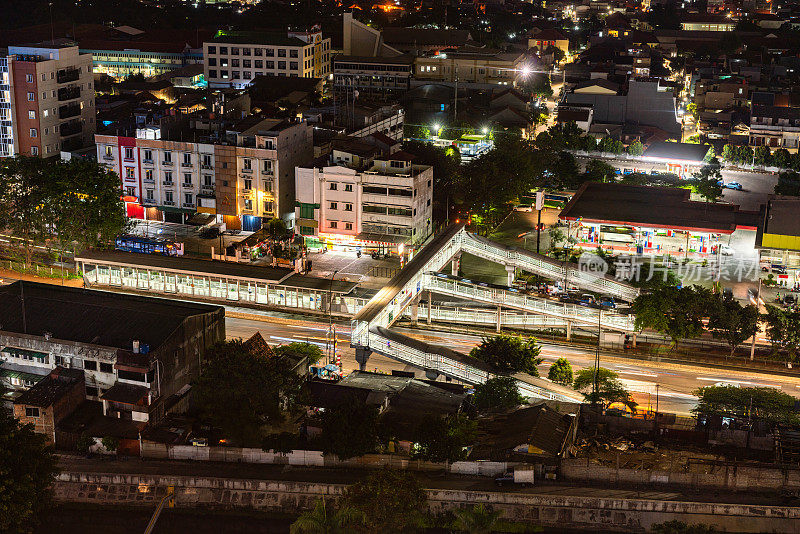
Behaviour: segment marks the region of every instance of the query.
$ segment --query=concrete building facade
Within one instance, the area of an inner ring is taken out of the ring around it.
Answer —
[[[47,157],[57,156],[62,151],[71,151],[91,144],[95,130],[95,103],[91,55],[80,54],[78,47],[69,41],[57,42],[30,46],[11,46],[8,50],[8,57],[0,59],[0,157],[20,154]]]
[[[211,87],[233,87],[240,88],[248,86],[257,75],[270,75],[294,77],[326,77],[331,71],[331,39],[323,37],[321,30],[316,27],[306,32],[289,32],[285,35],[259,32],[219,32],[212,41],[203,44],[203,53],[205,64],[205,77]]]

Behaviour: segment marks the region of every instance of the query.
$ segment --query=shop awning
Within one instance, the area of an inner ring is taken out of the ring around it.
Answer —
[[[197,211],[191,208],[181,208],[173,206],[158,206],[158,209],[164,212],[174,213],[193,214]]]
[[[0,377],[5,378],[15,378],[20,379],[26,382],[31,382],[36,383],[47,375],[39,375],[22,371],[0,368]]]

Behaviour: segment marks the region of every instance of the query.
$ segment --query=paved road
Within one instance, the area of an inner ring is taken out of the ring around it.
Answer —
[[[660,411],[689,415],[696,402],[696,397],[692,393],[696,388],[722,382],[744,386],[761,386],[778,388],[787,393],[800,397],[800,378],[796,378],[751,372],[730,371],[683,365],[631,360],[601,353],[601,366],[613,369],[633,393],[636,400],[642,408],[655,407],[657,384]],[[307,341],[318,345],[325,350],[327,326],[322,321],[282,318],[273,319],[265,316],[270,322],[246,319],[230,318],[226,319],[228,337],[248,337],[258,330],[269,343],[287,343],[295,341]],[[539,367],[540,374],[545,377],[549,366],[560,357],[565,357],[572,363],[574,370],[594,366],[595,350],[560,345],[543,342],[541,355],[545,361]],[[431,330],[396,328],[400,332],[462,352],[468,352],[481,341],[479,336]],[[353,350],[349,345],[349,324],[336,324],[338,349],[346,373],[358,368]],[[367,366],[368,370],[390,373],[392,369],[413,371],[420,377],[425,376],[421,370],[383,356],[372,354]]]

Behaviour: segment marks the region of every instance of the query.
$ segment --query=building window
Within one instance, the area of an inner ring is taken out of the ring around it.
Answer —
[[[164,152],[164,161],[170,163],[172,162],[171,152]]]
[[[126,167],[125,170],[125,177],[126,181],[131,181],[135,180],[135,172],[134,168],[130,167]]]
[[[252,180],[250,179],[245,179],[244,182],[244,190],[248,191],[252,189]]]
[[[184,180],[183,185],[186,186],[191,186],[192,184],[192,174],[190,173],[184,173]]]
[[[26,407],[25,409],[25,413],[26,417],[29,417],[36,418],[40,417],[40,411],[38,407]]]
[[[209,78],[217,78],[217,72],[215,69],[211,69],[210,71],[209,69]]]
[[[244,158],[246,159],[243,159],[243,168],[246,170],[252,170],[252,165],[251,167],[252,161],[251,159]]]
[[[152,162],[152,150],[148,149],[147,149],[145,150],[144,151],[144,161],[148,162]]]
[[[275,53],[274,49],[268,48],[266,50],[266,56],[269,57],[274,57]]]
[[[28,92],[27,95],[27,100],[32,102],[33,101],[35,100],[35,94],[32,92]]]
[[[239,48],[238,48],[234,47],[236,48],[231,48],[231,55],[239,55]]]
[[[244,204],[244,208],[245,210],[252,211],[252,200],[249,199],[245,199]]]
[[[144,177],[145,181],[152,181],[153,179],[153,170],[151,169],[146,169],[145,171],[145,175]]]
[[[215,57],[212,57],[208,58],[208,66],[212,67],[216,67],[217,63],[217,59]]]
[[[113,365],[109,363],[104,362],[100,362],[100,372],[112,374],[113,372]]]
[[[334,182],[331,182],[329,185],[329,190],[336,191],[334,190],[338,190],[338,184]]]
[[[165,194],[165,202],[172,204],[174,201],[173,191],[166,191]]]
[[[231,66],[234,68],[238,68],[240,67],[240,63],[239,59],[233,59],[231,62]]]
[[[251,68],[252,64],[251,60],[243,60],[242,63],[242,67],[245,68]]]
[[[226,47],[221,46],[219,50],[220,55],[227,55],[228,53],[228,47],[224,46]]]
[[[28,115],[30,120],[35,120],[36,118],[36,112],[33,110],[29,110]]]
[[[84,369],[89,370],[96,371],[97,369],[97,362],[93,360],[84,360]]]
[[[333,210],[337,210],[338,208],[338,203],[336,202],[330,202],[329,209]]]
[[[344,189],[347,192],[352,192],[353,190],[353,184],[345,184]]]
[[[348,211],[349,212],[353,211],[353,204],[351,203],[345,203],[344,206],[344,211]]]
[[[216,54],[216,46],[209,46],[208,49],[208,53],[211,54]]]
[[[290,70],[297,70],[298,68],[298,62],[293,62],[295,61],[291,62],[290,63]]]
[[[31,148],[31,155],[36,156],[39,154],[39,150],[38,147],[34,146],[32,147]]]
[[[153,200],[154,198],[154,190],[152,189],[147,189],[146,192],[146,199],[149,200]]]
[[[294,50],[290,50],[290,57],[293,58],[298,58],[298,50],[296,49],[292,49]]]
[[[211,175],[204,175],[204,186],[208,187],[212,187],[213,185],[213,180]]]
[[[30,130],[30,136],[31,138],[35,138],[38,136],[37,129],[33,128],[31,129]]]
[[[193,195],[190,193],[185,193],[184,199],[184,203],[188,205],[192,205],[193,203]]]
[[[272,201],[267,201],[266,199],[263,203],[263,210],[265,213],[269,213],[273,212],[274,208],[274,205]]]
[[[278,57],[286,57],[286,50],[284,49],[278,49]]]
[[[275,62],[273,61],[267,60],[266,63],[266,68],[269,69],[274,69],[275,65]]]
[[[171,183],[173,181],[172,172],[168,171],[164,173],[164,181],[167,182]]]
[[[336,221],[329,221],[329,227],[332,229],[337,229],[338,225],[338,222]]]
[[[204,154],[203,157],[203,166],[210,167],[212,166],[212,162],[211,155],[209,154]]]
[[[131,147],[125,147],[124,150],[124,157],[126,160],[130,160],[132,161],[134,159],[133,148]]]
[[[346,222],[345,225],[345,230],[352,230],[352,223],[348,222]]]
[[[255,60],[254,62],[255,64],[255,68],[258,69],[262,69],[263,67],[263,60]]]
[[[255,48],[253,51],[254,55],[259,57],[263,55],[263,50],[260,48]]]
[[[281,70],[285,70],[286,68],[286,61],[278,61],[278,69]]]
[[[300,203],[300,218],[307,219],[314,219],[314,215],[315,205],[307,203]]]
[[[186,165],[191,165],[192,161],[191,160],[191,153],[184,153],[183,156],[183,163]]]

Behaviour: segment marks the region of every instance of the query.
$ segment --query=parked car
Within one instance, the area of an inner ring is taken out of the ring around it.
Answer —
[[[729,189],[740,191],[742,191],[743,187],[740,183],[736,182],[729,182],[724,184],[723,183],[723,187]]]
[[[566,303],[571,303],[576,304],[580,302],[578,294],[574,292],[569,291],[563,292],[559,295],[559,301]]]
[[[498,486],[515,485],[520,485],[524,487],[534,486],[534,475],[535,471],[531,468],[517,467],[512,471],[508,471],[495,479],[495,484]]]
[[[597,301],[593,295],[589,294],[582,294],[578,303],[582,306],[591,307],[597,307],[598,305]]]
[[[721,255],[726,256],[730,256],[734,255],[734,251],[732,247],[729,246],[724,244],[720,244],[719,247],[720,247],[719,251]]]

